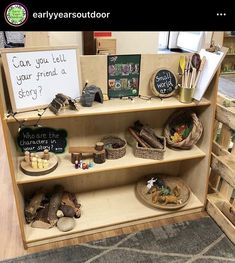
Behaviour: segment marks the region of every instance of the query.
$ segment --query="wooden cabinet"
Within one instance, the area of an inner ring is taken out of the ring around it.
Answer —
[[[112,38],[109,38],[105,37],[103,38],[96,38],[96,54],[105,55],[111,55],[116,54],[116,39]]]
[[[198,103],[193,102],[188,104],[180,103],[176,96],[164,99],[154,98],[147,100],[136,98],[129,100],[112,99],[103,103],[94,103],[91,108],[80,108],[79,112],[66,110],[57,116],[47,110],[41,119],[40,125],[47,127],[67,129],[68,135],[68,145],[78,146],[92,145],[106,135],[118,135],[122,137],[127,129],[134,121],[139,120],[144,123],[148,123],[161,134],[167,118],[177,109],[191,109],[197,113],[203,123],[204,129],[203,136],[191,150],[180,150],[167,149],[163,160],[155,160],[136,158],[131,148],[127,146],[127,154],[122,158],[115,160],[108,160],[102,164],[97,164],[92,168],[88,170],[75,169],[70,160],[70,156],[67,149],[64,154],[58,154],[59,163],[57,169],[49,174],[41,176],[27,176],[19,169],[19,162],[22,156],[16,145],[16,139],[19,126],[15,119],[7,116],[7,108],[8,98],[6,94],[7,86],[0,75],[0,82],[1,100],[0,107],[9,163],[22,236],[25,247],[61,240],[141,223],[197,212],[204,210],[207,191],[213,126],[218,79],[218,73],[211,82],[203,99]],[[66,190],[77,193],[77,197],[82,206],[82,217],[76,220],[76,227],[68,232],[60,232],[56,227],[47,230],[33,228],[25,222],[24,213],[24,198],[40,187],[51,189],[56,183],[64,186]],[[135,195],[135,183],[146,174],[161,173],[181,177],[191,189],[192,194],[187,205],[180,209],[172,211],[151,208],[142,203]],[[149,85],[149,81],[154,71],[158,68],[169,68],[176,73],[178,68],[180,54],[169,54],[141,55],[140,95],[152,95]],[[81,56],[82,79],[93,83],[102,88],[104,93],[107,93],[107,56]],[[37,110],[15,114],[18,121],[25,120],[25,125],[34,125],[38,118]]]
[[[225,31],[224,36],[223,46],[229,48],[228,52],[225,57],[222,65],[222,69],[221,74],[235,74],[235,35],[231,35],[231,33],[230,32],[226,32]]]

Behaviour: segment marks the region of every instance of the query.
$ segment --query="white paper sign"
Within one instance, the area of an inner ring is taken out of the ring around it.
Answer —
[[[199,101],[201,100],[209,85],[211,81],[219,67],[222,62],[225,55],[228,49],[225,48],[221,49],[223,50],[216,53],[209,52],[204,49],[202,49],[199,53],[201,58],[206,57],[206,61],[202,70],[197,86],[195,90],[193,98]]]
[[[9,90],[13,111],[19,112],[29,109],[37,109],[50,103],[57,93],[62,93],[73,98],[80,96],[80,82],[78,68],[80,66],[77,59],[77,49],[61,49],[49,50],[14,52],[5,53],[6,57],[5,57],[7,65],[3,65],[7,76],[7,70],[9,70],[8,83]]]

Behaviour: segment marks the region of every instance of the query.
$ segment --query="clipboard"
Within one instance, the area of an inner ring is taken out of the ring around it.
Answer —
[[[206,60],[197,85],[194,93],[193,98],[198,101],[200,101],[201,100],[209,85],[211,81],[222,62],[228,50],[229,49],[224,47],[221,49],[222,50],[215,53],[210,52],[203,49],[199,52],[201,59],[204,55],[206,58]]]

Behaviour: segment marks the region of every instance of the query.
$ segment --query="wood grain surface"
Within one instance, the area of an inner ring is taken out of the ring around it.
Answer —
[[[160,220],[149,223],[145,223],[134,226],[127,227],[114,230],[86,236],[63,241],[56,242],[49,244],[33,247],[26,250],[24,249],[23,244],[21,238],[16,209],[14,198],[9,171],[9,168],[6,153],[5,144],[3,138],[3,134],[1,124],[0,124],[0,174],[1,196],[2,206],[0,210],[0,227],[1,239],[0,260],[4,260],[7,259],[21,256],[50,249],[82,243],[113,236],[118,235],[130,233],[135,231],[139,231],[143,229],[181,222],[187,220],[194,220],[203,217],[208,216],[206,212],[197,213]]]

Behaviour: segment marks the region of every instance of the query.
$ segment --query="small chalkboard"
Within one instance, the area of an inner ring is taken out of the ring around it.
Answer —
[[[67,144],[67,139],[66,141],[67,134],[66,130],[60,129],[56,130],[56,129],[42,127],[36,128],[31,128],[27,127],[22,129],[21,129],[18,135],[17,140],[18,146],[21,148],[22,152],[28,151],[33,152],[40,152],[44,150],[44,149],[48,149],[51,152],[58,153],[63,153]]]
[[[177,85],[177,81],[175,76],[173,72],[167,69],[160,69],[152,75],[152,77],[150,81],[150,86],[152,91],[156,96],[161,97],[168,97],[172,96],[175,91]]]

